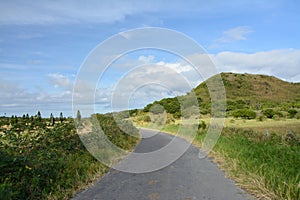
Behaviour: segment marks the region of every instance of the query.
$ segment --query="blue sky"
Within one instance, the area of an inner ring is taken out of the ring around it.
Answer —
[[[72,99],[73,85],[80,67],[93,48],[114,34],[134,28],[151,27],[158,27],[171,29],[180,32],[193,39],[202,46],[213,60],[219,72],[228,71],[243,73],[259,73],[273,75],[288,81],[300,82],[300,42],[299,38],[300,26],[299,0],[264,0],[257,1],[253,0],[205,1],[92,1],[20,1],[13,0],[0,2],[0,115],[20,115],[24,113],[35,114],[39,109],[46,118],[52,113],[58,116],[61,111],[68,116],[72,115]],[[103,78],[105,84],[100,81],[96,96],[97,101],[96,112],[103,112],[110,111],[110,96],[113,92],[114,82],[123,73],[117,73],[118,65],[139,65],[149,62],[174,68],[180,68],[187,66],[181,60],[169,54],[157,51],[145,50],[125,56],[117,62]],[[140,107],[155,99],[186,92],[184,89],[168,91],[166,89],[154,87],[135,94],[136,100],[130,100],[130,107]],[[194,87],[203,80],[193,80]]]

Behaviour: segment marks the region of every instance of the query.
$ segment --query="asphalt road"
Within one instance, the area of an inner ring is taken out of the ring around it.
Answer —
[[[117,200],[193,200],[198,199],[225,200],[254,199],[236,186],[232,180],[225,178],[224,173],[218,169],[216,165],[207,158],[202,159],[198,159],[199,149],[191,145],[186,152],[177,160],[168,166],[157,171],[145,173],[127,173],[118,171],[113,169],[107,174],[99,180],[92,186],[78,193],[73,199],[76,200],[82,199]],[[159,149],[167,144],[172,140],[172,136],[162,133],[154,134],[156,133],[148,130],[141,130],[143,138],[134,151],[137,153],[142,153],[154,151]],[[181,142],[187,142],[183,140]]]

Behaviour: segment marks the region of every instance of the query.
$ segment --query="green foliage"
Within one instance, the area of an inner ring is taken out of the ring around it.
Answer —
[[[102,129],[111,142],[123,149],[127,150],[131,150],[137,143],[139,140],[139,131],[134,127],[130,121],[126,120],[124,120],[118,121],[118,125],[112,114],[95,114],[96,118],[97,118]],[[130,135],[128,134],[126,133],[130,133]]]
[[[294,118],[298,112],[298,111],[294,109],[290,109],[288,110],[289,116],[290,118]]]
[[[61,123],[63,122],[65,118],[63,117],[63,113],[61,111],[60,114],[59,119]]]
[[[202,129],[205,130],[207,126],[205,122],[202,120],[201,120],[198,125],[198,129]]]
[[[132,116],[136,116],[138,114],[139,110],[137,109],[131,109],[133,110],[129,110],[129,115]]]
[[[150,112],[154,114],[160,114],[164,112],[164,107],[159,104],[153,104],[152,108],[151,106],[149,113]]]
[[[50,126],[53,126],[55,124],[55,120],[52,113],[50,115]]]
[[[255,119],[256,117],[256,112],[250,109],[239,109],[241,110],[236,110],[233,112],[233,116],[236,118],[251,119]]]
[[[91,180],[94,176],[98,176],[106,172],[108,168],[96,160],[85,148],[76,132],[74,121],[71,119],[64,119],[63,123],[57,123],[50,127],[46,126],[50,121],[50,119],[34,118],[19,118],[15,117],[9,119],[4,117],[0,119],[2,124],[0,134],[0,199],[70,199],[74,194],[74,192]],[[107,116],[99,115],[98,118],[100,122],[105,128],[105,132],[111,139],[117,145],[125,149],[131,149],[136,145],[138,138],[125,134],[116,126],[111,115]],[[129,122],[124,122],[122,128],[132,131],[136,131]],[[9,120],[12,124],[11,128],[4,128],[3,125],[9,123]]]
[[[149,112],[153,106],[154,107],[156,106],[154,105],[159,105],[163,106],[164,109],[169,113],[173,114],[177,112],[180,112],[180,106],[179,102],[177,98],[166,98],[159,101],[155,101],[153,104],[149,104],[142,110],[145,112]],[[154,109],[156,109],[155,107]]]
[[[273,118],[273,116],[277,113],[272,109],[265,109],[267,110],[263,110],[263,114],[268,118]]]
[[[227,100],[227,111],[230,111],[238,109],[248,109],[250,106],[250,102],[242,99],[238,99],[240,100]]]
[[[41,118],[41,114],[39,110],[37,113],[37,119],[40,120],[41,120],[42,116]]]
[[[232,173],[237,173],[242,172],[247,174],[252,173],[264,178],[264,182],[262,184],[267,188],[275,193],[278,199],[300,199],[300,192],[298,186],[300,179],[300,158],[299,154],[300,150],[300,140],[295,138],[295,135],[291,134],[287,135],[286,139],[271,133],[270,138],[265,138],[251,130],[247,130],[237,129],[233,130],[229,129],[225,129],[216,146],[215,150],[219,151],[226,155],[226,159],[233,159],[237,161],[237,165],[233,170],[237,170]],[[288,142],[289,140],[293,140],[293,142]],[[282,145],[286,140],[286,144]]]
[[[151,119],[149,115],[145,115],[142,120],[146,122],[151,122]]]
[[[181,116],[181,112],[179,110],[177,113],[176,111],[173,115],[173,116],[175,119],[179,119]]]
[[[81,120],[81,114],[79,110],[77,112],[76,118],[77,122],[79,122],[80,124]]]

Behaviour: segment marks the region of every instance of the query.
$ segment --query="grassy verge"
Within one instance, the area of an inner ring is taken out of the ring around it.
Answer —
[[[219,166],[222,169],[226,171],[227,176],[235,179],[238,185],[259,199],[300,199],[300,143],[298,135],[292,133],[290,134],[284,135],[271,131],[269,137],[267,137],[259,131],[255,131],[253,124],[251,128],[245,127],[236,128],[230,127],[224,128],[222,134],[210,155]],[[160,130],[175,134],[180,126],[176,124],[169,124],[165,126]],[[195,145],[200,147],[205,135],[205,131],[201,130],[193,141]]]
[[[0,134],[0,199],[69,199],[78,191],[88,185],[108,171],[109,169],[94,158],[90,154],[85,148],[76,132],[73,120],[65,120],[49,127],[48,119],[26,119],[18,118],[18,120],[3,119]],[[109,128],[105,129],[105,134],[122,148],[130,150],[137,144],[139,138],[129,136],[115,126],[112,116],[97,115],[99,121]],[[136,130],[132,125],[127,124],[128,129]]]

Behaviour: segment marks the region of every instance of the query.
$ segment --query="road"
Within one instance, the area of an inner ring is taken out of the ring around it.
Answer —
[[[99,180],[92,186],[78,193],[73,199],[76,200],[96,199],[103,200],[197,200],[209,200],[229,200],[254,199],[236,186],[232,180],[225,178],[224,173],[218,169],[216,165],[207,158],[199,159],[199,149],[191,145],[182,156],[170,165],[157,171],[145,173],[129,173],[118,171],[113,169],[107,174]],[[143,138],[134,151],[137,153],[149,152],[160,149],[171,141],[173,136],[162,133],[157,133],[147,130],[141,130]],[[181,142],[187,142],[183,140]]]

